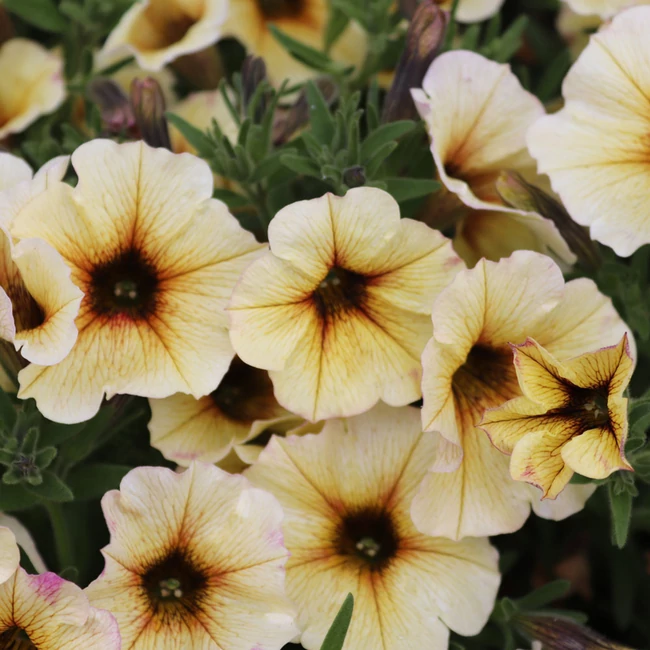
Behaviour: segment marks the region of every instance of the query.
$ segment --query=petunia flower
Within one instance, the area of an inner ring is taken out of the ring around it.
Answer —
[[[217,388],[208,395],[199,399],[180,393],[164,399],[150,399],[152,416],[149,426],[152,446],[160,450],[165,457],[183,466],[187,466],[193,460],[215,463],[221,460],[237,445],[253,439],[273,424],[287,420],[295,422],[296,418],[278,404],[274,396],[272,383],[266,371],[249,366],[236,357]]]
[[[107,493],[101,502],[111,535],[110,544],[103,549],[106,564],[103,574],[86,589],[93,605],[109,609],[117,618],[122,636],[123,648],[169,650],[180,648],[210,650],[279,650],[295,636],[294,611],[284,592],[284,567],[287,557],[280,526],[283,514],[278,502],[270,494],[252,487],[241,475],[233,476],[211,465],[194,463],[180,475],[166,468],[141,467],[131,471],[122,481],[119,489]]]
[[[324,49],[326,31],[330,15],[330,4],[328,0],[231,0],[224,33],[239,40],[249,52],[264,59],[270,82],[278,85],[287,78],[293,84],[302,82],[319,73],[292,57],[273,35],[268,27],[273,24],[290,37],[316,49]],[[336,61],[358,67],[365,59],[367,38],[365,31],[352,20],[331,48],[330,55]]]
[[[12,516],[0,512],[0,530],[8,528],[15,537],[15,540],[27,556],[35,569],[39,574],[47,571],[46,566],[38,550],[35,542],[29,531],[19,520]],[[9,551],[9,555],[4,555],[5,559],[11,557],[10,544],[6,543],[11,539],[7,536],[6,541],[0,540],[0,557],[4,551]],[[5,564],[4,574],[0,568],[0,582],[4,581],[4,575],[7,575],[8,568],[12,565]],[[0,558],[0,567],[3,566],[3,560]]]
[[[472,23],[481,22],[494,15],[500,10],[504,0],[459,0],[456,12],[456,19],[462,23]],[[450,11],[453,5],[453,0],[434,0],[437,5],[443,9]]]
[[[567,4],[562,2],[556,20],[556,28],[559,33],[567,44],[573,60],[577,59],[581,53],[589,43],[590,35],[596,31],[602,25],[602,21],[599,16],[591,14],[584,15],[576,12]]]
[[[298,607],[303,646],[308,650],[320,648],[327,629],[348,591],[355,596],[355,608],[345,647],[356,650],[409,650],[416,648],[447,649],[450,630],[472,637],[482,629],[492,609],[500,580],[496,551],[486,539],[466,539],[459,542],[423,535],[416,530],[409,515],[409,505],[435,454],[435,435],[421,432],[418,410],[410,407],[396,409],[380,404],[368,413],[345,420],[328,420],[321,434],[286,438],[274,437],[245,476],[277,497],[285,511],[284,534],[290,557],[287,567],[287,592]]]
[[[420,222],[400,218],[398,205],[388,193],[372,188],[357,188],[340,197],[329,194],[317,199],[297,202],[282,209],[273,219],[268,230],[271,251],[249,266],[238,282],[230,303],[231,339],[238,356],[250,365],[268,370],[280,405],[312,421],[333,417],[362,413],[381,399],[392,405],[404,405],[420,398],[420,354],[431,332],[430,311],[433,299],[463,265],[453,253],[449,240]]]
[[[620,256],[629,256],[641,246],[650,242],[650,221],[647,217],[650,204],[646,190],[650,177],[648,101],[650,42],[647,37],[650,27],[650,7],[644,6],[625,10],[590,38],[590,42],[566,76],[563,84],[564,108],[557,113],[538,120],[528,132],[528,145],[533,156],[537,159],[539,171],[549,175],[553,188],[560,196],[572,218],[581,225],[589,226],[592,238],[612,248]]]
[[[19,566],[20,560],[20,554],[14,533],[8,527],[0,526],[0,584],[4,583],[11,578]]]
[[[565,0],[566,4],[572,11],[581,16],[596,17],[603,19],[609,19],[624,10],[635,5],[639,5],[646,4],[646,0]]]
[[[625,334],[617,345],[579,356],[561,363],[532,339],[513,347],[515,368],[522,395],[507,402],[500,407],[486,411],[480,424],[498,449],[511,456],[510,471],[513,479],[527,482],[542,489],[544,498],[555,498],[564,489],[575,472],[591,478],[601,479],[618,470],[633,470],[625,458],[624,448],[627,435],[627,398],[622,396],[635,367]]]
[[[224,0],[205,0],[201,2],[194,2],[190,0],[138,0],[122,17],[119,23],[112,31],[98,56],[98,66],[104,67],[129,54],[134,55],[139,66],[146,70],[157,71],[181,56],[197,52],[213,44],[223,36],[223,26],[228,14],[228,2]]]
[[[0,140],[11,134],[22,132],[38,118],[53,111],[61,105],[64,100],[66,92],[63,76],[63,63],[61,57],[49,52],[36,42],[21,38],[13,38],[0,46],[0,106]]]
[[[212,198],[212,175],[207,163],[187,154],[178,155],[137,142],[119,145],[107,140],[95,140],[77,148],[71,159],[80,180],[74,189],[63,183],[53,184],[28,203],[15,217],[11,234],[20,237],[40,236],[60,253],[72,271],[72,280],[85,292],[76,324],[80,334],[71,352],[61,363],[46,367],[32,364],[19,373],[20,398],[33,397],[46,418],[65,423],[84,421],[97,412],[104,395],[123,393],[159,398],[183,391],[198,398],[216,389],[235,355],[229,342],[224,308],[239,274],[261,247],[228,212],[224,204]]]
[[[78,586],[61,578],[55,574],[29,575],[19,566],[0,586],[0,647],[14,650],[36,648],[51,650],[121,650],[120,634],[115,619],[109,612],[91,607],[85,594]],[[18,548],[14,540],[3,534],[7,529],[0,528],[0,558],[6,554],[18,555]]]
[[[58,363],[69,353],[77,338],[75,321],[83,294],[70,278],[70,269],[56,250],[41,239],[32,238],[14,242],[7,229],[14,214],[39,193],[45,190],[49,183],[62,179],[68,164],[66,157],[57,158],[46,165],[32,178],[31,169],[23,160],[6,153],[0,153],[0,173],[3,191],[0,195],[0,227],[0,247],[2,262],[0,266],[0,338],[12,343],[26,361],[47,365]]]
[[[520,251],[497,263],[482,260],[473,270],[461,272],[439,296],[433,307],[433,335],[423,354],[423,425],[426,430],[438,432],[438,456],[413,503],[413,517],[418,528],[427,533],[457,538],[513,532],[521,527],[529,515],[531,507],[542,517],[559,520],[581,509],[593,490],[591,485],[568,486],[555,501],[541,501],[542,492],[537,488],[511,479],[509,471],[509,459],[492,445],[487,435],[477,427],[486,409],[497,407],[509,400],[521,396],[509,343],[522,343],[531,336],[561,361],[616,343],[627,330],[608,298],[601,294],[591,280],[581,278],[565,284],[560,269],[550,258],[528,251]]]
[[[576,260],[553,223],[537,214],[508,207],[500,198],[495,183],[502,170],[517,170],[530,176],[535,163],[526,151],[525,131],[544,113],[541,101],[523,89],[508,65],[499,64],[470,51],[451,51],[435,58],[422,82],[422,88],[412,90],[412,96],[429,133],[432,153],[438,176],[447,190],[436,195],[427,205],[423,220],[442,229],[453,227],[454,248],[468,264],[473,266],[481,257],[494,260],[507,256],[516,249],[527,249],[550,254],[562,261],[572,263]]]

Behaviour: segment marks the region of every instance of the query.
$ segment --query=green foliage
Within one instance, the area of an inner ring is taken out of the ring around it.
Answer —
[[[350,592],[346,598],[332,624],[321,646],[321,650],[342,650],[352,617],[354,605],[354,598]]]

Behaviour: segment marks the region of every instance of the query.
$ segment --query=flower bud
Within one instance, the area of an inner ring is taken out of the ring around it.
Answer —
[[[131,85],[131,103],[141,138],[148,144],[154,147],[163,147],[171,150],[171,145],[165,112],[166,108],[164,96],[158,82],[149,76],[143,80],[135,78]]]
[[[350,188],[359,187],[365,185],[366,179],[365,170],[363,166],[355,165],[344,170],[343,175],[343,182]]]
[[[242,65],[241,72],[243,96],[244,107],[248,107],[258,88],[262,84],[267,83],[266,66],[263,60],[259,57],[249,55],[245,59]],[[255,122],[260,122],[267,109],[268,101],[268,92],[262,94],[262,97],[258,100],[255,112]]]
[[[410,94],[410,89],[421,87],[425,73],[438,52],[443,43],[449,19],[449,14],[438,7],[433,0],[424,0],[416,9],[409,27],[406,38],[406,46],[396,68],[394,79],[386,98],[382,115],[382,122],[388,122],[405,119],[418,119],[418,114]]]
[[[117,134],[134,129],[136,122],[129,99],[122,89],[113,81],[107,78],[97,77],[90,82],[87,90],[88,98],[99,107],[103,124],[110,134]]]
[[[516,209],[531,212],[535,212],[553,222],[568,245],[584,268],[588,270],[595,270],[600,264],[600,257],[597,249],[590,237],[588,229],[578,224],[573,220],[560,202],[541,189],[529,183],[517,172],[508,171],[501,173],[496,183],[497,192],[505,203]]]

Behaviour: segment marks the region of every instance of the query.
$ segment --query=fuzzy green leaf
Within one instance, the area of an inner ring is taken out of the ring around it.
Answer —
[[[610,512],[612,524],[612,535],[613,543],[619,548],[623,548],[626,543],[629,531],[632,509],[633,495],[627,491],[616,492],[615,485],[615,481],[608,482],[609,494]]]
[[[43,30],[54,33],[62,33],[66,31],[68,23],[65,19],[59,12],[55,3],[51,0],[3,0],[4,6],[11,12],[15,14],[26,22]]]
[[[305,88],[308,103],[310,119],[311,131],[318,141],[323,144],[330,144],[334,134],[335,124],[334,120],[330,112],[328,105],[319,89],[314,83],[310,81]]]
[[[556,600],[566,595],[571,586],[570,582],[566,580],[556,580],[546,584],[523,597],[517,600],[518,609],[525,611],[537,610]]]
[[[0,511],[5,512],[18,511],[27,509],[37,504],[41,501],[39,497],[30,490],[28,491],[23,484],[17,485],[6,485],[0,482]]]
[[[166,112],[166,116],[169,123],[176,127],[193,148],[194,147],[200,156],[209,158],[213,154],[214,147],[211,141],[204,132],[192,125],[181,117],[170,112]]]
[[[401,202],[426,196],[440,189],[441,185],[440,182],[432,179],[410,178],[388,178],[383,179],[387,185],[387,190],[393,197],[396,201]]]
[[[320,169],[308,158],[294,154],[284,154],[280,159],[283,165],[297,173],[321,179],[321,174]]]
[[[386,143],[395,141],[415,128],[416,123],[410,120],[403,120],[382,125],[374,131],[366,138],[361,147],[361,161],[369,161]]]
[[[74,498],[74,494],[66,484],[54,473],[46,470],[42,473],[43,481],[38,485],[31,485],[25,488],[36,495],[42,500],[47,501],[63,502],[72,501]]]
[[[324,640],[320,650],[341,650],[343,647],[352,616],[354,605],[354,599],[351,593],[349,593],[334,620]]]

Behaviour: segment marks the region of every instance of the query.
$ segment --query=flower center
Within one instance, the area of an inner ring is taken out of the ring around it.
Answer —
[[[273,386],[267,372],[247,365],[236,356],[218,388],[209,395],[217,407],[225,416],[232,420],[246,422],[273,418],[278,413],[278,405],[274,397]]]
[[[206,573],[194,564],[186,553],[176,549],[147,569],[142,576],[142,585],[147,593],[154,609],[182,607],[186,609],[193,607],[200,603],[207,584]]]
[[[158,281],[154,267],[145,260],[138,251],[129,250],[98,266],[91,271],[91,279],[89,292],[94,311],[100,314],[112,316],[120,314],[125,314],[135,318],[145,318],[154,312],[156,300]]]
[[[204,11],[204,6],[193,6],[193,15],[183,12],[178,3],[173,3],[168,0],[152,0],[146,9],[131,29],[130,36],[132,43],[142,51],[153,51],[169,47],[182,40],[187,34],[191,27],[199,21]]]
[[[270,20],[275,20],[285,18],[298,18],[305,7],[307,0],[257,0],[260,9],[265,19]]]
[[[30,639],[27,633],[23,629],[16,627],[12,627],[0,634],[0,648],[3,650],[36,650],[36,647]]]
[[[381,569],[396,555],[399,548],[399,539],[390,514],[384,510],[366,509],[346,516],[342,520],[337,531],[337,546],[339,554],[355,557],[377,570]]]
[[[45,314],[43,310],[30,294],[25,286],[21,281],[6,288],[12,303],[13,313],[17,331],[22,331],[34,329],[43,324],[45,320]]]
[[[365,296],[366,278],[359,274],[336,266],[331,269],[319,284],[313,295],[315,305],[323,318],[332,317],[339,313],[357,309],[362,306]]]
[[[570,396],[570,401],[567,406],[551,411],[552,414],[557,414],[569,417],[576,417],[582,422],[582,426],[585,431],[590,429],[602,427],[608,425],[610,421],[609,412],[607,401],[608,395],[607,387],[592,389],[581,388],[572,384],[569,388]]]

